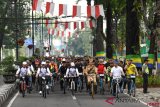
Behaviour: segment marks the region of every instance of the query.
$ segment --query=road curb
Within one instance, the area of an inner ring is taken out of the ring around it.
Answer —
[[[2,107],[2,106],[4,103],[15,90],[16,88],[16,84],[5,84],[1,86],[0,89],[0,107]]]

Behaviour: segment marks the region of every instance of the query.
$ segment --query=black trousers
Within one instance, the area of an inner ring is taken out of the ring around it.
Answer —
[[[147,73],[143,73],[143,92],[146,93],[148,88],[148,74]]]

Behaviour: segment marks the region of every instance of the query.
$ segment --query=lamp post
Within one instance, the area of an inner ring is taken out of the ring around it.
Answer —
[[[17,11],[17,0],[14,0],[15,6],[15,27],[16,41],[16,61],[18,61],[18,41],[17,43],[18,39],[18,27],[17,20],[18,22],[17,18],[17,14],[18,16]]]

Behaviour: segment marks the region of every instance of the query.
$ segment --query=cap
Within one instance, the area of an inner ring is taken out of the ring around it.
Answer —
[[[21,63],[24,65],[25,65],[28,63],[26,62]]]
[[[64,58],[63,57],[62,62],[65,62],[67,60]]]
[[[45,62],[40,63],[43,65],[44,65],[47,63]]]
[[[116,64],[120,63],[116,60],[113,62]]]

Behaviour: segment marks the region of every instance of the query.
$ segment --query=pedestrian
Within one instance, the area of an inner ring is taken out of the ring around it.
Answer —
[[[145,58],[144,63],[142,67],[143,77],[143,93],[148,93],[147,88],[148,90],[148,77],[149,73],[148,62],[150,60],[146,59]]]

